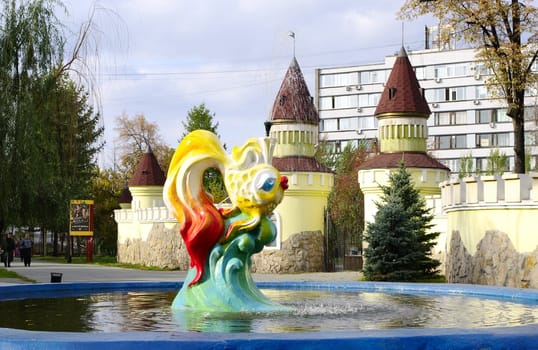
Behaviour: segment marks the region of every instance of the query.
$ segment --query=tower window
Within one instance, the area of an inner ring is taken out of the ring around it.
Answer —
[[[393,99],[395,97],[396,89],[395,87],[391,87],[390,89],[389,87],[389,99]]]

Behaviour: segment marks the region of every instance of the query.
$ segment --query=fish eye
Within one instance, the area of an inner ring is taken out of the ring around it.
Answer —
[[[261,188],[263,190],[267,192],[271,190],[274,186],[276,181],[275,180],[277,179],[273,178],[269,178],[265,180]]]
[[[262,190],[266,192],[270,192],[275,186],[277,182],[277,178],[275,174],[271,171],[262,171],[261,173],[257,174],[254,184],[257,189]]]

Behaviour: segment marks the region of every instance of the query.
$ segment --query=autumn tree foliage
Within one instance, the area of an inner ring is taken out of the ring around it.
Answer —
[[[360,144],[357,148],[348,144],[335,160],[335,176],[334,185],[328,199],[328,211],[334,226],[333,237],[329,237],[329,250],[333,250],[338,246],[344,246],[351,244],[361,247],[362,233],[364,226],[364,209],[363,196],[358,181],[358,168],[366,158],[367,154],[365,145]],[[331,255],[335,255],[334,250]]]
[[[147,120],[143,114],[138,114],[130,118],[126,113],[116,117],[116,124],[115,129],[118,134],[116,140],[117,150],[118,154],[114,156],[119,158],[118,171],[122,172],[125,179],[129,179],[132,175],[143,153],[147,152],[150,148],[156,157],[162,169],[166,173],[174,151],[171,147],[167,146],[159,133],[159,128],[157,124]]]
[[[477,59],[481,60],[491,74],[490,78],[486,81],[488,89],[495,95],[505,100],[508,108],[507,114],[512,120],[514,135],[515,173],[525,173],[524,107],[525,89],[536,82],[537,70],[533,70],[538,54],[538,11],[531,1],[519,0],[500,0],[494,1],[472,0],[463,1],[459,0],[407,0],[400,10],[400,17],[406,19],[412,19],[422,15],[432,15],[439,19],[443,31],[441,36],[455,35],[457,39],[462,39],[478,49]]]

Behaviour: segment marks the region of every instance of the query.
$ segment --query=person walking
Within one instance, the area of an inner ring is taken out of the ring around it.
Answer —
[[[13,260],[13,255],[15,248],[15,241],[13,237],[13,234],[11,232],[7,235],[5,247],[6,254],[4,262],[5,267],[11,267],[11,263]]]
[[[24,237],[20,243],[20,251],[21,255],[23,258],[24,266],[30,267],[31,263],[32,251],[33,242],[30,240],[28,232]]]

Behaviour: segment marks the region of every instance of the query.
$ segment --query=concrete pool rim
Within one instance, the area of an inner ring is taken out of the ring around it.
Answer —
[[[538,349],[538,324],[521,326],[484,328],[474,329],[446,328],[433,329],[429,328],[320,332],[286,333],[214,333],[174,332],[87,333],[27,331],[0,327],[0,348],[5,349],[101,349],[105,346],[117,349],[142,349],[147,350],[149,346],[162,350],[182,348],[197,349],[254,349],[269,348],[318,349],[331,348],[336,346],[393,349],[473,349],[477,348],[498,349]],[[257,282],[258,288],[293,289],[317,289],[347,292],[362,291],[396,292],[396,293],[473,296],[513,301],[538,305],[538,290],[458,284],[393,283],[389,282],[323,282],[295,281],[293,282]],[[0,300],[23,299],[51,295],[88,294],[98,292],[106,292],[136,290],[179,290],[182,282],[96,282],[21,284],[0,286]]]

